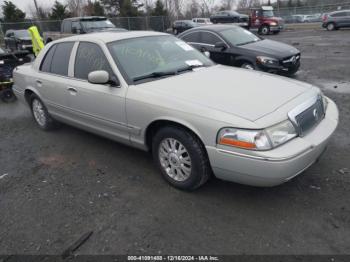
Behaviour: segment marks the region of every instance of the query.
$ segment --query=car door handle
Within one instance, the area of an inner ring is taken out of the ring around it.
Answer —
[[[72,87],[68,87],[67,90],[73,95],[74,95],[78,92],[77,91],[76,89]]]
[[[40,87],[42,86],[42,81],[38,80],[36,80],[37,86]]]

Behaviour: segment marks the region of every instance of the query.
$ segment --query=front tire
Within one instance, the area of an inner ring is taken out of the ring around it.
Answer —
[[[327,28],[328,31],[332,31],[336,29],[335,24],[333,23],[329,23],[326,28]]]
[[[270,32],[270,27],[267,25],[263,25],[259,30],[259,34],[264,35],[268,35]]]
[[[44,104],[39,97],[34,94],[30,97],[30,104],[33,117],[35,121],[41,129],[46,130],[46,131],[54,129],[56,127],[56,123],[53,118],[49,114],[47,109]]]
[[[182,128],[170,126],[160,129],[153,138],[152,148],[152,152],[155,163],[160,170],[164,179],[173,186],[179,189],[186,190],[193,190],[204,184],[209,178],[211,174],[211,170],[208,158],[204,147],[200,140],[192,133]]]
[[[239,67],[250,70],[255,70],[255,69],[254,65],[248,62],[245,62]]]

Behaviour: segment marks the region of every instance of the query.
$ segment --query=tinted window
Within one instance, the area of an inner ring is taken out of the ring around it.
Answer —
[[[187,42],[195,42],[199,43],[200,41],[200,33],[198,32],[193,32],[195,33],[190,33],[186,35],[183,38],[182,36],[182,40],[186,41]]]
[[[220,42],[222,42],[217,36],[211,33],[206,32],[202,32],[202,41],[200,42],[208,44],[215,45],[215,43]]]
[[[85,42],[81,42],[79,45],[76,57],[75,66],[75,70],[74,74],[76,78],[84,79],[88,79],[88,74],[93,71],[99,70],[103,70],[108,72],[112,77],[113,73],[110,67],[109,63],[100,47],[97,44]]]
[[[41,65],[40,70],[46,72],[50,72],[50,69],[53,56],[55,52],[56,46],[58,45],[53,45],[55,46],[52,46],[46,54]]]
[[[336,13],[331,16],[333,17],[339,17],[346,16],[346,13],[344,12],[338,12],[340,13]]]
[[[65,43],[58,43],[52,59],[51,68],[50,72],[55,74],[67,76],[68,75],[68,71],[69,61],[74,42],[69,42]]]
[[[261,39],[249,31],[237,26],[232,26],[232,28],[224,30],[220,32],[224,39],[228,42],[232,44],[232,45],[239,46],[260,41],[261,41]]]

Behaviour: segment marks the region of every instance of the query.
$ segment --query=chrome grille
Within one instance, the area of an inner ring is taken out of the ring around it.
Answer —
[[[321,122],[325,115],[323,101],[320,95],[310,100],[291,111],[288,115],[290,119],[293,123],[299,135],[300,136],[304,136]]]

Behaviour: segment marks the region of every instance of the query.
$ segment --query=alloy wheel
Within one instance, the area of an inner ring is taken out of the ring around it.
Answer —
[[[47,121],[45,112],[43,104],[37,99],[34,99],[32,103],[32,108],[34,117],[37,123],[41,126],[45,126],[46,122]]]
[[[187,150],[184,145],[177,140],[173,138],[166,138],[161,142],[159,146],[158,153],[159,159],[162,167],[168,176],[178,182],[182,182],[189,178],[191,174],[192,165],[190,156]]]

